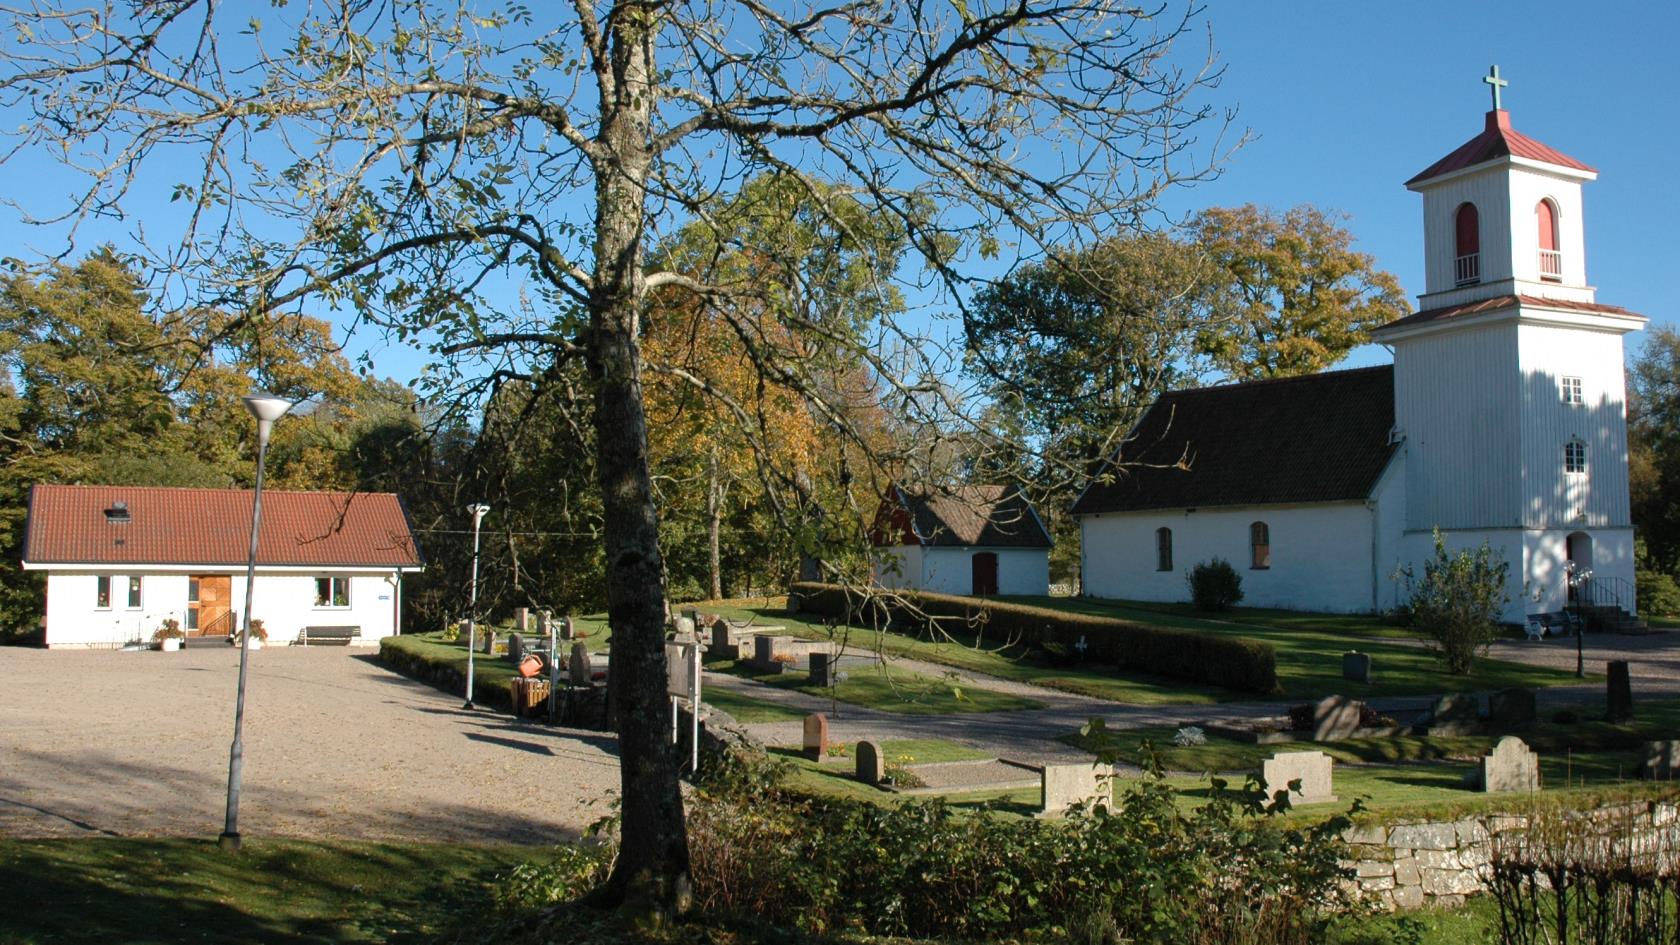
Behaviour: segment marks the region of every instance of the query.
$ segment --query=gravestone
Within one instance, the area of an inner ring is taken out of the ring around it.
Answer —
[[[691,632],[697,632],[701,625],[701,619],[697,608],[689,607],[681,610],[680,616],[688,621],[691,628]]]
[[[1042,805],[1038,816],[1045,817],[1060,815],[1076,804],[1087,804],[1112,808],[1112,785],[1114,773],[1111,765],[1076,763],[1078,764],[1045,765],[1042,770]]]
[[[524,654],[524,639],[520,633],[515,632],[509,635],[507,653],[507,658],[517,666]]]
[[[560,633],[561,640],[571,640],[576,638],[576,628],[573,620],[569,615],[561,618]]]
[[[829,727],[827,717],[821,713],[813,713],[804,719],[803,738],[803,752],[807,758],[819,761],[826,757],[829,745]]]
[[[551,636],[553,629],[553,619],[551,610],[539,610],[537,621],[537,632],[540,637],[545,639]]]
[[[1334,741],[1351,737],[1359,729],[1364,707],[1364,702],[1333,694],[1321,700],[1314,707],[1313,741]]]
[[[1291,804],[1309,804],[1336,800],[1333,790],[1333,758],[1320,751],[1280,752],[1263,762],[1262,775],[1265,791],[1269,801],[1277,792],[1288,790]],[[1289,789],[1289,783],[1299,780],[1300,790]]]
[[[1646,741],[1644,762],[1641,775],[1646,779],[1664,781],[1675,780],[1680,774],[1680,740]]]
[[[592,676],[590,655],[586,643],[577,642],[572,645],[571,655],[568,663],[569,679],[573,686],[590,686]]]
[[[755,667],[770,672],[783,672],[789,668],[790,664],[784,660],[777,660],[778,656],[788,656],[792,647],[792,639],[788,637],[781,637],[759,634],[754,637],[754,657],[752,662]]]
[[[1455,735],[1474,734],[1480,730],[1480,707],[1478,698],[1473,694],[1455,693],[1442,696],[1435,700],[1426,721],[1428,735]]]
[[[1507,735],[1499,739],[1490,753],[1482,759],[1481,781],[1482,791],[1489,793],[1516,792],[1534,792],[1540,789],[1538,758],[1519,737]]]
[[[1629,664],[1626,660],[1608,661],[1607,668],[1607,709],[1606,716],[1609,721],[1624,721],[1633,718],[1633,705]]]
[[[481,652],[487,655],[493,655],[495,650],[496,631],[492,629],[480,629],[481,647]]]
[[[885,765],[883,753],[879,745],[871,741],[859,741],[856,746],[856,776],[859,781],[871,785],[879,785],[885,780]]]
[[[528,633],[530,629],[529,621],[530,619],[530,612],[528,607],[520,607],[515,609],[515,626],[517,631],[521,633]]]
[[[1497,731],[1526,728],[1534,724],[1537,717],[1536,696],[1533,690],[1521,688],[1512,688],[1498,691],[1490,695],[1488,721]]]
[[[829,687],[835,685],[835,665],[831,655],[825,652],[818,652],[814,651],[809,654],[809,684],[818,687]]]
[[[687,642],[695,639],[696,631],[696,622],[687,616],[680,616],[674,621],[675,637],[679,640]]]
[[[1346,680],[1369,684],[1371,680],[1371,673],[1372,657],[1368,654],[1352,651],[1343,653],[1342,660],[1342,675]]]

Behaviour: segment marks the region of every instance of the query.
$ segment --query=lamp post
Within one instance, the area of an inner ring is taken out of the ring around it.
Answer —
[[[294,404],[284,398],[260,392],[242,398],[246,408],[258,421],[259,448],[251,525],[243,620],[240,638],[241,646],[233,739],[230,751],[230,761],[224,830],[219,837],[219,843],[225,849],[236,851],[242,846],[237,822],[242,776],[243,745],[242,738],[255,564],[257,555],[266,452],[273,426]]]
[[[468,647],[469,663],[467,676],[464,709],[473,709],[474,667],[474,652],[476,648],[476,606],[480,541],[480,527],[483,517],[491,510],[489,505],[482,503],[475,503],[467,507],[467,511],[471,514],[473,523],[473,548],[469,616],[469,643]]]

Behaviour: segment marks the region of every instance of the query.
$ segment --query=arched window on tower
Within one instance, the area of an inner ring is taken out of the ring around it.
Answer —
[[[1479,214],[1473,203],[1465,202],[1459,206],[1455,214],[1455,285],[1460,286],[1475,284],[1480,281],[1479,251]]]
[[[1558,228],[1558,211],[1553,201],[1548,198],[1540,200],[1536,208],[1538,237],[1539,267],[1542,279],[1549,281],[1561,281],[1561,255]]]

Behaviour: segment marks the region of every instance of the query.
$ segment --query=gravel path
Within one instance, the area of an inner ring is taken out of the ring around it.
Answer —
[[[382,669],[364,649],[274,647],[251,654],[245,730],[245,758],[240,827],[244,834],[410,840],[550,842],[575,835],[605,812],[619,781],[615,739],[602,733],[534,726],[485,710],[461,711],[461,699]],[[222,829],[238,661],[236,649],[194,648],[177,653],[52,651],[0,647],[0,693],[4,693],[4,729],[0,733],[0,834],[12,836],[155,835],[216,836]]]

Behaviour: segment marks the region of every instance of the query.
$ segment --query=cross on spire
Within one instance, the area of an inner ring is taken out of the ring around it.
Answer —
[[[1499,68],[1496,64],[1491,66],[1489,75],[1482,78],[1483,82],[1491,86],[1493,106],[1493,110],[1498,111],[1502,109],[1501,98],[1501,89],[1510,83],[1499,76]]]

